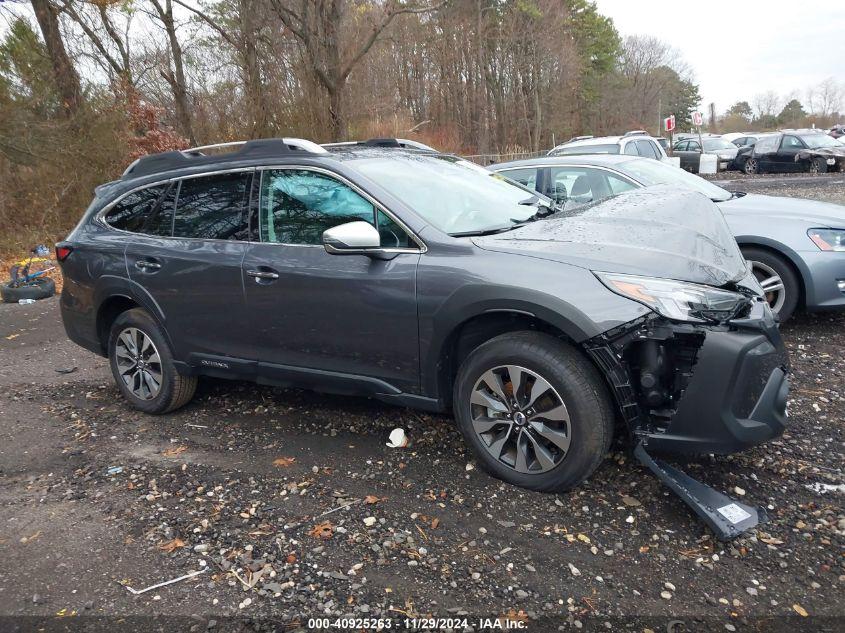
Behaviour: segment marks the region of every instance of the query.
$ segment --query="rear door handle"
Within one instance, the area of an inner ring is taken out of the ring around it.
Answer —
[[[275,272],[267,271],[251,270],[247,270],[246,274],[253,277],[257,280],[263,279],[274,280],[279,278],[279,274]]]
[[[136,268],[143,270],[157,270],[161,268],[161,264],[160,263],[142,260],[140,260],[135,263]]]

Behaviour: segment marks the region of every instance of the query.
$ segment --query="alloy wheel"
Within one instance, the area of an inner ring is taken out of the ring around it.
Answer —
[[[752,175],[758,173],[758,165],[757,160],[753,158],[750,158],[746,161],[744,170],[746,174]]]
[[[121,331],[117,338],[115,349],[116,362],[119,375],[129,390],[138,398],[142,400],[151,400],[159,393],[162,383],[162,367],[159,353],[150,337],[138,328],[130,327]]]
[[[778,273],[770,266],[761,262],[751,260],[752,272],[762,287],[764,291],[767,301],[774,312],[778,313],[785,303],[786,297],[786,292],[784,282]]]
[[[472,391],[470,401],[472,426],[488,453],[501,463],[522,474],[541,474],[554,468],[566,457],[571,441],[571,422],[565,403],[548,381],[534,371],[515,365],[503,365],[488,370],[478,379]]]

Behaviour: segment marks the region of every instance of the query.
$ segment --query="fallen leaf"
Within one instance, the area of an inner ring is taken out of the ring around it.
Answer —
[[[23,544],[25,544],[32,541],[36,539],[40,536],[42,532],[40,530],[31,536],[27,537],[23,537],[19,540]]]
[[[431,529],[436,529],[439,525],[440,521],[439,518],[434,518],[431,523]]]
[[[633,507],[641,506],[641,502],[633,497],[626,495],[622,497],[622,501],[626,506]]]
[[[579,533],[577,536],[578,540],[588,544],[591,542],[589,538],[585,535]]]
[[[273,460],[273,465],[277,467],[282,467],[282,468],[291,466],[297,459],[293,457],[281,457]]]
[[[296,554],[291,553],[287,555],[286,560],[287,564],[292,564],[296,563],[297,559],[295,555]]]
[[[308,533],[310,537],[321,539],[330,539],[333,535],[333,526],[330,521],[325,521],[314,526]]]
[[[808,613],[801,605],[796,603],[792,605],[793,610],[797,613],[803,617],[808,617]]]
[[[368,495],[364,498],[364,502],[367,504],[373,504],[377,503],[383,499],[373,495]]]
[[[785,543],[782,540],[774,537],[768,536],[762,536],[757,539],[771,545],[780,545]]]
[[[171,553],[177,549],[181,548],[185,546],[185,542],[178,538],[171,539],[173,540],[158,545],[158,549],[159,549],[167,553]]]
[[[12,340],[21,335],[18,334],[11,334],[11,335],[4,337],[8,340]]]
[[[162,454],[167,457],[174,457],[179,455],[187,450],[187,447],[183,445],[179,446],[170,448],[162,452]]]

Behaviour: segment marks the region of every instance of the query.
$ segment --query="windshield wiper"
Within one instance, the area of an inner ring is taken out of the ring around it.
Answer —
[[[517,228],[522,225],[522,223],[509,226],[497,227],[489,229],[449,233],[450,237],[468,237],[492,235],[508,231]]]

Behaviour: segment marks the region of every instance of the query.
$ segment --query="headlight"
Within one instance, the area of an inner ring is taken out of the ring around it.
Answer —
[[[615,293],[642,303],[663,316],[675,320],[695,322],[721,322],[737,316],[750,302],[749,298],[742,294],[706,286],[667,279],[635,276],[625,274],[594,272],[601,282]]]
[[[818,246],[820,250],[827,251],[845,251],[845,230],[841,229],[810,229],[807,234],[813,242]]]

